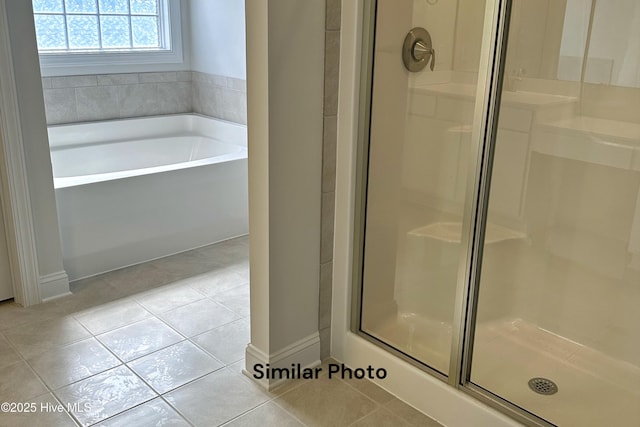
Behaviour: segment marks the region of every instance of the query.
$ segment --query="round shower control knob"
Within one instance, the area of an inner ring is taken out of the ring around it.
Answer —
[[[430,68],[433,72],[435,63],[435,51],[432,46],[432,41],[429,32],[425,29],[420,27],[416,27],[409,32],[405,38],[402,50],[402,57],[405,68],[409,71],[413,72],[422,71],[430,62]]]

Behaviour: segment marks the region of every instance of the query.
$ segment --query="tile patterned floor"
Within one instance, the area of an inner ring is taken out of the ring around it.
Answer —
[[[269,393],[242,375],[244,350],[249,338],[248,238],[237,238],[229,241],[109,273],[72,284],[73,295],[45,304],[24,309],[12,303],[0,303],[0,402],[31,402],[36,410],[31,413],[0,413],[0,426],[229,426],[440,426],[436,422],[410,407],[370,382],[321,379],[291,382]]]

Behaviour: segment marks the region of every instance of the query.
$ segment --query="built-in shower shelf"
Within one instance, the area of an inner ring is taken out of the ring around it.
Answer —
[[[426,238],[433,239],[449,243],[460,243],[462,234],[462,223],[458,222],[437,222],[411,230],[408,234],[413,237]],[[527,236],[524,233],[511,229],[493,224],[488,224],[485,233],[485,244],[490,244],[510,240],[523,239]]]

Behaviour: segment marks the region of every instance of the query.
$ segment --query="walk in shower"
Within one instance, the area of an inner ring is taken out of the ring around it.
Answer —
[[[364,3],[363,50],[357,196],[352,331],[527,425],[640,426],[640,165],[640,3],[634,0],[377,0]]]

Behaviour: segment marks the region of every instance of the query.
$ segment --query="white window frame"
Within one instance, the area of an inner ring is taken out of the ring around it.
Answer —
[[[155,50],[122,51],[118,52],[110,51],[94,51],[74,52],[70,51],[58,52],[43,52],[39,53],[42,77],[94,74],[108,74],[174,70],[184,63],[182,43],[181,0],[159,0],[161,22],[159,35],[168,47],[167,49]]]

